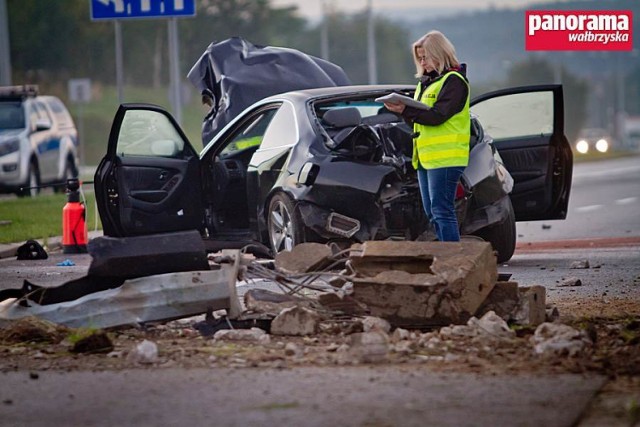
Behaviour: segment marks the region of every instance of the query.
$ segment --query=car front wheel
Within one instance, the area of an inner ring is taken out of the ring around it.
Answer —
[[[40,179],[39,170],[36,161],[31,161],[29,165],[29,170],[27,175],[27,179],[24,185],[15,193],[20,197],[33,197],[37,196],[40,191],[39,187],[40,183]]]
[[[274,195],[269,204],[269,208],[267,213],[268,231],[271,250],[274,255],[285,250],[289,251],[296,245],[303,242],[303,226],[292,199],[284,193],[281,192]]]
[[[516,243],[516,233],[515,216],[511,200],[507,199],[507,217],[501,222],[489,226],[472,233],[491,243],[493,248],[497,253],[497,262],[501,263],[509,261],[514,254]]]

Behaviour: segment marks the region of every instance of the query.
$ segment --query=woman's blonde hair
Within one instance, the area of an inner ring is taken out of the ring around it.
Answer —
[[[439,31],[434,30],[429,32],[413,43],[412,49],[413,57],[416,67],[416,77],[420,77],[425,73],[418,57],[417,48],[423,48],[426,55],[434,59],[438,73],[441,74],[446,69],[458,67],[460,64],[456,56],[455,46]]]

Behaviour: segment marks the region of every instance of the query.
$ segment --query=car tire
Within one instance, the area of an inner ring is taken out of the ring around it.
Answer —
[[[62,181],[57,184],[59,185],[54,186],[54,192],[58,193],[62,193],[66,192],[66,185],[67,180],[78,177],[78,170],[72,158],[68,158],[65,164],[65,169]],[[61,185],[63,182],[65,185]]]
[[[32,160],[29,164],[29,169],[25,183],[23,185],[24,189],[20,189],[15,193],[20,197],[34,197],[38,195],[40,191],[40,188],[36,188],[40,185],[40,180],[39,169],[36,162]]]
[[[274,195],[269,204],[267,215],[267,225],[270,248],[274,255],[285,250],[290,250],[295,246],[304,241],[304,231],[302,221],[293,201],[287,194],[280,192]]]
[[[492,247],[497,253],[497,263],[503,263],[509,261],[514,254],[516,243],[516,236],[515,213],[510,199],[507,199],[507,205],[508,213],[506,218],[502,222],[494,224],[479,230],[473,234],[478,236],[491,243]]]

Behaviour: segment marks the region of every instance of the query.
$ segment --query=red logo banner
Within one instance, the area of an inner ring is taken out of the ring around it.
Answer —
[[[632,29],[632,11],[626,10],[582,10],[570,11],[550,10],[544,11],[526,11],[525,18],[525,44],[526,50],[585,51],[601,51],[605,50],[618,51],[629,51],[633,50]]]

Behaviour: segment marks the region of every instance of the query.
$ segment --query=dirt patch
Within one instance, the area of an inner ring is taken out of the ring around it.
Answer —
[[[545,355],[535,353],[533,339],[535,327],[511,327],[515,333],[507,337],[468,336],[436,330],[430,332],[393,330],[388,336],[388,346],[378,363],[422,367],[429,370],[447,372],[472,372],[484,375],[530,373],[550,374],[559,373],[602,374],[611,379],[582,420],[581,425],[631,425],[640,419],[640,302],[629,299],[613,298],[556,301],[563,323],[579,331],[591,343],[572,357],[567,354]],[[115,370],[135,368],[148,369],[208,367],[263,368],[283,369],[299,366],[336,366],[368,364],[353,348],[353,335],[362,331],[351,319],[324,322],[318,335],[303,337],[281,337],[272,335],[260,341],[223,341],[203,337],[193,326],[200,318],[186,320],[147,325],[143,328],[120,328],[109,330],[107,335],[114,348],[107,354],[78,354],[72,352],[73,336],[77,332],[32,319],[16,324],[14,328],[4,330],[0,336],[0,371],[83,370]],[[151,364],[136,364],[128,355],[143,340],[153,341],[158,347],[157,361]]]

